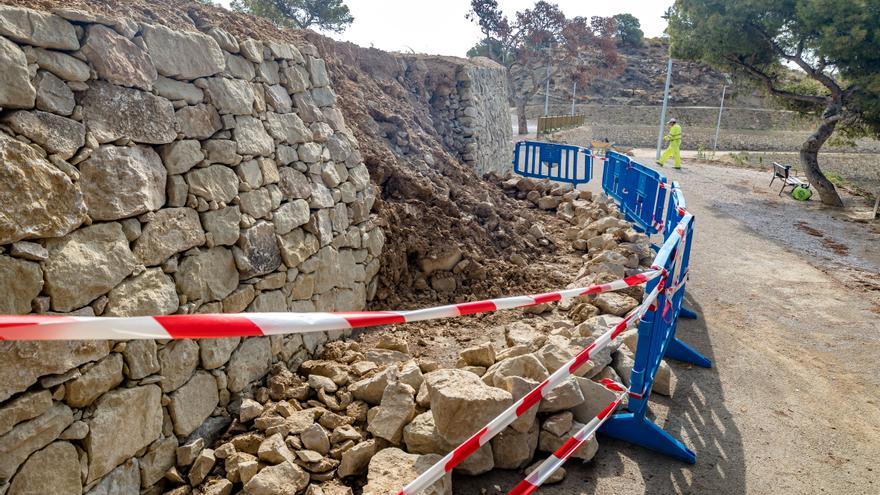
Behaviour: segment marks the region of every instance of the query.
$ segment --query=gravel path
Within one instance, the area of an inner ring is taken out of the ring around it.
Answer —
[[[672,179],[680,181],[697,222],[687,301],[701,319],[681,322],[679,336],[712,359],[716,367],[707,370],[673,362],[679,382],[673,398],[652,396],[652,411],[657,423],[698,452],[697,465],[688,466],[632,446],[599,436],[600,451],[590,464],[568,463],[566,481],[540,490],[546,494],[651,494],[880,493],[880,441],[880,400],[876,391],[880,383],[880,312],[878,279],[880,236],[876,223],[859,223],[817,206],[777,198],[767,187],[767,173],[703,165],[687,160],[683,171],[663,170]],[[506,493],[520,480],[523,474],[498,470],[476,478],[458,477],[456,494]]]

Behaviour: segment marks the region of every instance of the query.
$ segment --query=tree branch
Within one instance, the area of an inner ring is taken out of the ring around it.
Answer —
[[[726,57],[728,61],[741,67],[751,74],[763,81],[767,89],[772,95],[784,98],[816,104],[823,104],[827,102],[827,98],[813,95],[806,95],[780,89],[775,86],[772,77],[759,69],[734,57]]]
[[[835,98],[840,98],[843,91],[834,79],[815,68],[805,61],[802,57],[805,43],[804,39],[799,40],[797,51],[795,55],[791,55],[787,53],[777,44],[775,40],[759,27],[754,25],[753,26],[780,57],[796,64],[810,76],[828,89]]]

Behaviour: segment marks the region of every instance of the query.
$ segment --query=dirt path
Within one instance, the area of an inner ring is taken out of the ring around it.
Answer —
[[[826,210],[811,208],[765,198],[766,173],[687,163],[684,171],[664,170],[671,179],[680,180],[697,224],[687,302],[701,317],[695,321],[681,321],[679,336],[712,359],[716,367],[705,370],[673,362],[679,380],[674,398],[653,397],[652,410],[657,422],[697,452],[697,465],[689,466],[601,436],[600,451],[590,464],[567,463],[568,475],[563,483],[541,489],[547,494],[787,493],[880,493],[880,398],[876,391],[880,381],[880,314],[877,283],[880,264],[880,236],[874,226],[835,219]],[[468,494],[508,492],[521,478],[521,473],[498,471],[475,478],[457,478],[455,493]],[[822,238],[797,225],[799,221],[822,234]],[[808,259],[818,259],[826,269],[821,271]],[[845,253],[833,244],[847,245]],[[857,282],[855,288],[840,281]]]

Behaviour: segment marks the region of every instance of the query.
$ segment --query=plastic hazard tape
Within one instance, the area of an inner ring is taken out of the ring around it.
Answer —
[[[622,385],[606,378],[598,382],[608,389],[618,393],[616,400],[612,401],[550,456],[546,459],[521,482],[507,495],[528,495],[533,493],[560,467],[572,456],[574,452],[590,439],[618,406],[629,391]]]
[[[593,353],[601,351],[613,340],[635,323],[639,321],[654,303],[663,288],[666,278],[665,273],[656,287],[646,296],[641,304],[624,317],[622,321],[596,339],[541,383],[478,431],[401,490],[397,495],[416,495],[440,479],[530,409],[536,405],[556,387],[576,373],[576,371],[588,361]]]
[[[37,315],[0,316],[0,340],[116,340],[244,337],[319,332],[440,319],[526,307],[587,295],[622,289],[644,283],[661,275],[663,270],[654,269],[612,282],[534,295],[501,298],[406,311],[381,311],[326,313],[272,313],[204,314],[132,317],[84,317]]]

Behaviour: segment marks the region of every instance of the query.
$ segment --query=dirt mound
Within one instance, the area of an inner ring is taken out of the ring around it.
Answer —
[[[335,41],[313,33],[305,36],[315,44],[327,63],[347,122],[358,139],[365,162],[381,192],[376,208],[383,223],[387,240],[382,262],[381,283],[377,305],[384,306],[417,301],[444,301],[474,297],[488,297],[514,290],[529,290],[547,286],[543,274],[530,272],[507,262],[516,252],[525,255],[549,252],[549,247],[528,244],[523,238],[534,219],[535,212],[525,210],[515,201],[505,196],[497,184],[479,177],[444,148],[441,134],[431,114],[431,89],[441,81],[455,86],[455,73],[452,64],[444,71],[434,64],[429,72],[417,56],[404,56]],[[431,276],[426,265],[443,264],[444,259],[452,264]],[[449,276],[455,279],[454,292],[450,287]]]

